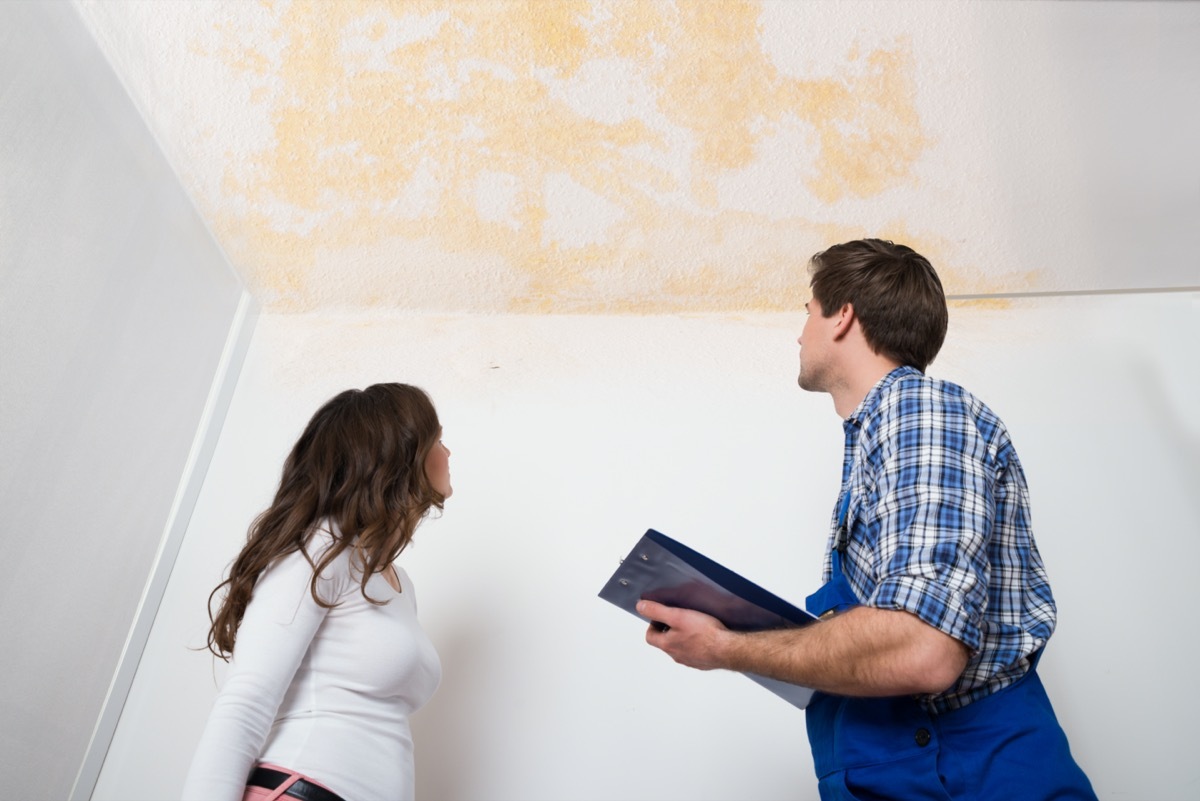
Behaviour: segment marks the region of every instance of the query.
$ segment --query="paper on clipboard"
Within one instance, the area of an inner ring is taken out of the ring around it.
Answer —
[[[672,606],[693,609],[715,617],[731,630],[750,631],[803,626],[815,621],[814,616],[778,597],[705,556],[653,529],[648,529],[599,593],[599,597],[635,615],[637,601],[646,599]],[[806,708],[813,694],[812,689],[745,672],[747,677],[799,708]]]

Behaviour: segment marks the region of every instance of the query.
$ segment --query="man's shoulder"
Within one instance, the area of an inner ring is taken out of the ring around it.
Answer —
[[[927,398],[931,402],[954,403],[988,408],[982,400],[968,389],[957,383],[925,374],[914,369],[898,373],[890,384],[884,388],[883,396],[894,403],[896,399],[913,397],[918,398]]]
[[[935,415],[940,418],[965,418],[973,420],[987,428],[1003,429],[1004,425],[998,415],[981,399],[963,386],[948,380],[933,377],[914,370],[900,375],[883,390],[878,407],[880,419],[928,415]]]
[[[983,405],[979,399],[961,385],[912,370],[898,374],[882,391],[879,405],[881,409],[886,407],[894,411],[905,407],[924,408],[922,407],[968,406]]]

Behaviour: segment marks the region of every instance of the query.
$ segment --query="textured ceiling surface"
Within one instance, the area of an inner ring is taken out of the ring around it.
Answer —
[[[932,257],[951,293],[978,294],[1071,286],[1079,279],[1048,244],[1082,224],[1070,201],[1080,175],[1062,119],[1035,114],[1058,103],[1054,85],[1006,89],[1013,59],[1034,74],[1050,52],[1037,6],[928,3],[648,2],[374,2],[78,0],[76,4],[240,275],[267,309],[279,311],[364,308],[458,312],[579,313],[782,310],[802,303],[804,264],[810,254],[833,242],[870,234],[906,241]],[[1017,162],[1049,181],[1018,199],[1009,167]],[[995,31],[1019,21],[1013,44]],[[1018,115],[1003,106],[1015,98],[1027,101]]]

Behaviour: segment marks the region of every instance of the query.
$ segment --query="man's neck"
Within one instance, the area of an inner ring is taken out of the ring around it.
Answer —
[[[842,387],[832,392],[836,413],[843,419],[847,419],[861,403],[871,389],[883,378],[899,366],[889,359],[872,353],[858,361],[846,375],[846,379]]]

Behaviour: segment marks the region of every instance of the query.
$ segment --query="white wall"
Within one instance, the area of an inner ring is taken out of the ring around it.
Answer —
[[[187,469],[204,476],[196,432],[215,409],[206,405],[243,295],[238,281],[73,8],[65,3],[0,3],[0,506],[5,512],[0,528],[0,609],[0,794],[6,798],[67,799],[96,732],[96,772],[124,696],[117,667],[126,656],[136,665],[140,644],[131,632],[170,522],[188,513],[181,483]],[[111,688],[114,696],[108,729],[98,722]]]
[[[427,522],[402,560],[417,584],[422,619],[443,656],[446,679],[432,702],[415,717],[419,796],[428,799],[816,799],[802,715],[739,675],[686,671],[643,643],[641,624],[595,595],[644,528],[658,527],[797,603],[815,588],[840,467],[842,429],[827,397],[803,393],[794,385],[799,315],[612,317],[269,316],[261,320],[205,485],[94,799],[158,799],[176,796],[221,673],[203,651],[206,597],[239,547],[249,521],[269,500],[284,456],[308,417],[325,398],[346,387],[386,380],[407,380],[430,390],[444,420],[456,491],[442,518]],[[1038,299],[953,306],[949,344],[931,372],[969,385],[1007,420],[1030,478],[1037,535],[1060,604],[1060,627],[1042,663],[1043,676],[1080,760],[1103,798],[1192,799],[1200,771],[1190,757],[1200,698],[1189,669],[1199,655],[1184,614],[1198,600],[1191,567],[1200,556],[1194,488],[1200,480],[1200,374],[1189,356],[1200,334],[1200,293]]]

